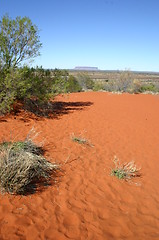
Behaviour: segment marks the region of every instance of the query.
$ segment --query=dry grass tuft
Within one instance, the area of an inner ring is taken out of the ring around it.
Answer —
[[[56,172],[59,169],[59,165],[55,163],[54,164],[47,161],[41,154],[43,153],[43,149],[32,142],[31,139],[26,139],[25,141],[13,142],[4,142],[0,144],[0,188],[1,192],[7,192],[13,194],[22,194],[24,195],[28,193],[36,190],[38,186],[39,186],[43,183],[45,184],[49,184],[52,174]]]
[[[81,137],[81,135],[77,136],[74,135],[74,132],[71,136],[72,141],[76,142],[80,144],[87,145],[93,147],[93,146],[88,139]]]
[[[134,162],[135,161],[128,162],[130,163],[125,163],[121,165],[119,159],[115,156],[113,161],[115,165],[115,168],[111,170],[111,175],[115,176],[120,179],[130,180],[131,179],[135,177],[140,177],[141,175],[141,173],[139,172],[141,169],[142,168],[137,168]]]

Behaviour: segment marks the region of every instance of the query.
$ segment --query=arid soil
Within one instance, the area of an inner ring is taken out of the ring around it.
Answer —
[[[0,195],[0,240],[17,240],[21,239],[32,240],[64,240],[68,239],[79,240],[125,240],[146,240],[159,239],[159,117],[159,96],[147,95],[132,95],[126,94],[118,95],[101,92],[88,92],[65,95],[55,98],[52,105],[53,113],[50,118],[42,117],[37,117],[33,114],[24,111],[4,117],[0,117],[0,140],[23,140],[33,126],[39,134],[35,142],[44,142],[44,146],[46,150],[45,157],[52,162],[56,161],[61,164],[62,170],[57,178],[57,182],[41,191],[26,196]],[[114,166],[113,159],[116,154],[121,163],[128,162],[134,160],[137,166],[141,168],[141,177],[135,178],[128,182],[118,179],[111,175],[111,170]],[[71,136],[80,136],[88,140],[88,144],[82,144],[72,141]]]

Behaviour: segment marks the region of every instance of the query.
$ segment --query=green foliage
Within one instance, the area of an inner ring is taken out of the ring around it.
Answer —
[[[153,84],[144,84],[146,85],[141,86],[141,92],[149,91],[152,92],[157,92],[157,89],[155,85]]]
[[[0,22],[0,63],[2,67],[7,69],[11,67],[15,67],[25,60],[27,60],[35,57],[39,55],[39,49],[41,48],[41,44],[39,39],[38,30],[37,26],[33,24],[29,18],[25,17],[21,18],[22,17],[17,17],[13,20],[6,15],[5,15]]]
[[[141,87],[142,89],[142,85],[140,81],[136,80],[134,80],[133,83],[132,87],[130,91],[130,93],[136,93],[134,94],[141,93],[142,92]]]
[[[7,70],[3,70],[1,75],[0,76],[0,113],[3,114],[10,111],[12,108],[13,103],[17,100],[24,101],[26,102],[26,100],[31,99],[38,99],[39,101],[43,101],[48,99],[51,91],[52,81],[49,73],[43,69],[37,67],[36,69],[25,67],[17,69],[15,69],[11,68]]]
[[[94,84],[93,91],[97,91],[104,90],[104,85],[103,84],[99,82],[95,82]]]
[[[55,69],[53,73],[52,86],[52,93],[55,94],[71,92],[78,92],[82,90],[82,89],[75,77],[71,75],[69,77],[69,75],[68,71],[64,70]]]
[[[23,77],[24,78],[21,78],[21,83],[18,93],[21,90],[22,93],[20,97],[23,100],[27,98],[32,98],[37,99],[43,101],[43,100],[47,100],[51,91],[52,81],[49,70],[44,70],[41,66],[40,68],[38,67],[35,69],[26,67],[26,68],[21,69]],[[25,83],[24,84],[23,88],[22,86],[23,82]],[[26,90],[25,88],[26,86]]]
[[[83,90],[93,89],[94,85],[94,82],[87,74],[83,73],[79,73],[77,77],[77,79],[79,83]]]
[[[34,69],[26,66],[19,68],[21,63],[28,59],[33,58],[39,55],[39,51],[41,44],[39,40],[38,29],[31,21],[29,18],[25,17],[24,18],[18,17],[12,21],[7,15],[2,18],[0,22],[0,114],[3,114],[7,112],[11,111],[14,102],[18,100],[22,101],[26,104],[30,104],[30,106],[36,105],[48,99],[56,94],[68,92],[81,91],[81,88],[75,78],[71,77],[66,70],[61,70],[55,69],[53,76],[49,70],[44,70],[42,67]],[[32,104],[34,100],[34,104]]]
[[[69,77],[69,73],[65,70],[63,70],[55,69],[53,72],[52,87],[51,91],[52,91],[53,94],[65,93],[66,91],[66,85]]]
[[[91,89],[91,91],[94,87],[94,82],[90,77],[86,77],[85,84],[87,89]]]
[[[150,92],[154,93],[159,92],[159,87],[157,87],[157,84],[150,83],[148,84],[144,84],[137,80],[136,79],[133,83],[132,88],[130,92],[133,93],[142,93],[147,91]]]
[[[15,90],[13,86],[13,82],[11,78],[9,77],[9,73],[8,73],[3,70],[1,70],[0,75],[0,113],[2,114],[11,110],[11,107],[13,103],[15,100]]]
[[[126,177],[126,173],[122,170],[120,169],[116,169],[114,170],[113,168],[112,173],[112,175],[115,176],[120,179],[124,179]]]
[[[82,91],[82,87],[80,86],[78,82],[74,76],[70,75],[66,84],[66,92],[81,92]]]

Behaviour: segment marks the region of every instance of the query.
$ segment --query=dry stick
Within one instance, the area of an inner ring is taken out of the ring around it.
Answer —
[[[80,157],[72,159],[72,160],[68,162],[68,161],[70,158],[70,157],[69,155],[65,161],[64,160],[64,165],[67,164],[69,164],[73,162],[74,161],[78,160]]]

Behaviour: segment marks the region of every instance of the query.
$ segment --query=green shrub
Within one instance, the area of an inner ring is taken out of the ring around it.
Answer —
[[[79,83],[81,87],[84,91],[91,89],[93,89],[94,85],[94,81],[85,73],[79,73],[77,76],[77,80]]]
[[[12,79],[13,78],[10,78],[8,71],[4,70],[1,70],[0,73],[0,114],[3,114],[11,110],[13,102],[15,101],[16,95],[15,89],[14,87],[14,83]]]
[[[53,94],[65,93],[70,92],[79,92],[83,89],[82,88],[77,80],[74,76],[70,75],[69,75],[68,71],[64,70],[55,69],[53,72],[52,85],[52,90],[51,90]]]
[[[94,87],[94,81],[89,77],[87,77],[86,80],[85,85],[86,83],[86,88],[89,89],[91,89],[91,91]]]
[[[47,71],[46,71],[41,68],[31,69],[27,67],[22,67],[24,68],[16,69],[11,69],[11,68],[7,70],[1,71],[0,80],[0,113],[3,114],[11,110],[13,104],[16,100],[25,101],[28,99],[37,99],[41,101],[49,99],[49,95],[51,91],[51,87],[52,83],[50,76]]]
[[[135,94],[143,92],[142,91],[142,83],[138,80],[134,80],[132,86],[131,90],[130,88],[130,93],[135,93]]]
[[[81,92],[82,91],[82,87],[80,86],[78,82],[74,76],[70,75],[66,84],[66,92]]]
[[[99,82],[95,82],[93,87],[93,91],[97,91],[104,90],[104,85],[103,84]]]
[[[153,84],[146,84],[142,86],[141,87],[141,92],[149,91],[153,92],[157,92],[157,89],[155,85]]]
[[[63,70],[55,69],[53,72],[52,84],[51,91],[53,95],[56,95],[60,93],[66,93],[66,87],[69,76],[69,73],[65,70]]]

